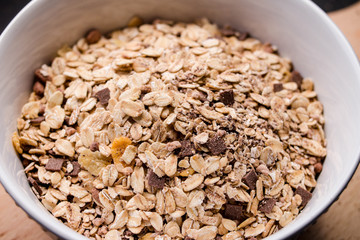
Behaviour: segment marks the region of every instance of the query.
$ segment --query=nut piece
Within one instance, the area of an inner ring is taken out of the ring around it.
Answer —
[[[92,44],[96,43],[100,40],[102,35],[101,34],[99,30],[95,29],[91,30],[87,33],[85,38],[88,44]]]

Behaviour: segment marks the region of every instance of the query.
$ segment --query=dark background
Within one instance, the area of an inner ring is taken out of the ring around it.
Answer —
[[[31,1],[28,0],[0,0],[0,33],[1,33],[14,16],[29,2]],[[312,0],[321,7],[324,11],[328,12],[340,9],[348,6],[358,1],[359,0]]]

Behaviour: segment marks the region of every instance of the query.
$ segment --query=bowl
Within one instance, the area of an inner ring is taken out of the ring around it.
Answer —
[[[190,21],[200,17],[206,17],[219,25],[228,24],[239,30],[246,31],[263,41],[268,41],[279,47],[281,55],[291,58],[296,68],[305,76],[310,76],[314,79],[316,90],[325,110],[327,145],[328,154],[311,200],[299,216],[282,230],[266,238],[270,240],[287,238],[311,223],[333,203],[344,189],[351,178],[358,164],[360,148],[360,128],[358,122],[360,118],[360,106],[357,102],[360,91],[360,72],[359,63],[347,40],[326,14],[310,1],[306,0],[289,1],[277,0],[268,1],[264,0],[185,0],[179,1],[157,0],[95,0],[79,1],[65,0],[59,1],[33,0],[25,7],[8,26],[0,37],[0,101],[2,106],[0,124],[4,128],[0,132],[0,178],[3,185],[19,206],[44,227],[57,236],[64,239],[86,239],[57,220],[42,206],[29,187],[22,165],[11,144],[11,134],[16,130],[16,119],[19,115],[22,106],[26,101],[30,92],[34,70],[42,64],[48,62],[55,56],[56,50],[66,43],[72,44],[90,28],[99,28],[103,33],[124,26],[132,16],[137,15],[149,21],[155,18]]]

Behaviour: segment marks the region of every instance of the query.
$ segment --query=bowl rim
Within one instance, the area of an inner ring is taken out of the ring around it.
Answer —
[[[2,168],[0,168],[0,182],[6,191],[20,208],[25,211],[28,216],[33,219],[49,232],[55,234],[58,238],[71,239],[76,235],[76,239],[87,239],[70,228],[67,229],[72,230],[64,232],[55,225],[53,225],[44,218],[33,208],[31,204],[28,204],[21,199],[4,177]],[[338,27],[320,7],[310,0],[297,0],[298,4],[305,5],[309,10],[314,12],[320,19],[338,39],[338,41],[342,42],[348,58],[352,64],[353,70],[354,68],[359,80],[360,78],[360,62],[349,42]],[[320,216],[326,212],[335,201],[337,201],[341,194],[345,189],[354,175],[360,163],[360,147],[357,154],[357,159],[351,167],[350,173],[347,178],[328,202],[328,203],[321,206],[316,215],[310,219],[310,218],[298,225],[294,232],[284,232],[282,236],[288,238],[300,233],[305,228],[311,224]],[[5,36],[11,31],[14,25],[16,25],[19,19],[23,18],[26,12],[31,12],[31,9],[35,8],[43,2],[43,0],[32,0],[22,8],[6,27],[0,37],[0,48],[3,43]],[[267,237],[267,239],[275,239],[273,235]]]

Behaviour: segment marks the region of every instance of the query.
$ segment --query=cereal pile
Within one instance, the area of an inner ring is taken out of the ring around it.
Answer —
[[[30,184],[43,205],[57,218],[69,227],[91,239],[119,240],[124,239],[163,239],[210,240],[261,239],[283,228],[295,218],[311,198],[311,192],[316,185],[316,176],[321,172],[323,159],[326,155],[323,108],[317,97],[312,80],[293,70],[290,60],[279,56],[275,47],[227,27],[221,29],[204,19],[191,24],[157,20],[150,24],[141,24],[138,18],[133,18],[128,27],[104,36],[97,30],[91,30],[72,47],[62,47],[50,66],[44,65],[35,72],[36,80],[28,102],[23,106],[12,141],[23,162]]]

